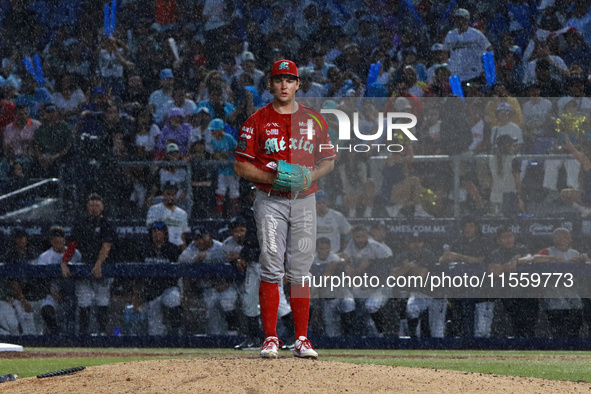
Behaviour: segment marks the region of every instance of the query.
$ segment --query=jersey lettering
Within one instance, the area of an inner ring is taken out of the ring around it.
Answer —
[[[284,137],[283,136],[279,142],[277,138],[270,138],[265,141],[265,145],[266,153],[270,154],[274,152],[278,152],[283,151],[287,149],[286,142]]]

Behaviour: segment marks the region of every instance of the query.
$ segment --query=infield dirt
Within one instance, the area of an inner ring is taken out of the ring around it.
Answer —
[[[0,388],[1,393],[145,393],[194,393],[198,392],[259,393],[284,392],[291,393],[322,392],[391,392],[404,393],[408,392],[443,393],[502,392],[531,393],[567,393],[590,392],[591,384],[452,371],[372,365],[362,365],[329,361],[303,360],[285,356],[275,360],[262,360],[252,356],[247,357],[231,356],[225,357],[140,361],[90,367],[76,374],[44,379],[28,378],[2,384]]]

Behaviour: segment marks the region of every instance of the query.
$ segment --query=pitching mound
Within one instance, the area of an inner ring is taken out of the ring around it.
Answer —
[[[240,357],[203,358],[147,361],[114,364],[92,367],[73,375],[43,379],[31,378],[0,384],[1,393],[142,393],[166,393],[225,392],[252,393],[281,392],[297,393],[306,392],[391,392],[477,392],[559,392],[563,393],[590,392],[590,383],[560,382],[540,379],[512,377],[462,372],[342,363],[338,362],[305,360],[283,357],[277,360],[264,360]]]

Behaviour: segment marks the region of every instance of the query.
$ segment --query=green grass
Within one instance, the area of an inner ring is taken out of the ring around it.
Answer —
[[[335,358],[334,361],[340,361],[352,363],[388,365],[395,366],[463,371],[514,376],[531,377],[555,380],[584,381],[591,382],[591,372],[589,366],[589,361],[570,361],[554,360],[550,361],[524,360],[515,360],[461,359],[411,359],[407,358],[387,359],[380,359],[366,358],[362,359],[340,358]]]
[[[533,377],[557,380],[582,381],[591,382],[591,371],[588,358],[591,358],[591,352],[575,351],[461,351],[454,350],[446,351],[415,350],[320,350],[320,357],[325,356],[324,360],[366,364],[371,364],[453,370],[516,376]],[[83,353],[98,352],[114,355],[97,358],[90,357],[33,359],[0,359],[0,373],[18,373],[23,377],[35,376],[41,373],[83,365],[92,366],[114,363],[156,359],[185,358],[194,356],[203,357],[209,355],[238,354],[230,349],[174,349],[162,348],[158,349],[84,348],[28,348],[24,351],[71,352]],[[512,357],[508,359],[499,360],[494,357]],[[119,352],[126,356],[118,356]],[[569,359],[559,359],[564,357]]]

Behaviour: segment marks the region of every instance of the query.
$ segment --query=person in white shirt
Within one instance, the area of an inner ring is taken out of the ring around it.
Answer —
[[[158,221],[164,222],[168,228],[169,241],[177,246],[186,247],[185,233],[189,231],[187,213],[182,209],[175,205],[178,190],[178,186],[173,183],[166,183],[163,187],[162,195],[163,199],[163,203],[155,204],[149,208],[146,221],[148,228],[153,222]]]
[[[528,62],[525,71],[523,79],[523,84],[528,84],[537,81],[536,72],[537,61],[541,59],[549,61],[551,67],[550,69],[552,80],[561,81],[563,77],[568,77],[569,73],[567,65],[561,57],[556,55],[551,54],[550,48],[546,40],[536,41],[533,54],[536,58]]]
[[[344,273],[351,277],[358,276],[363,277],[364,274],[370,275],[379,267],[383,267],[385,262],[393,256],[392,250],[389,247],[370,238],[367,229],[362,225],[356,225],[352,231],[352,238],[345,249],[340,255],[344,260]],[[353,296],[357,298],[365,298],[364,307],[366,313],[375,321],[374,316],[385,306],[388,301],[388,296],[387,289],[374,289],[370,288],[354,287],[351,291]]]
[[[375,263],[381,260],[389,258],[393,256],[392,250],[387,246],[370,238],[367,229],[362,225],[357,225],[351,230],[352,238],[345,249],[340,255],[345,261],[345,274],[351,276],[359,275],[363,276]],[[355,289],[354,294],[357,296],[367,295],[367,291],[363,289]]]
[[[149,104],[153,106],[155,119],[157,123],[162,123],[166,114],[166,104],[173,99],[172,95],[174,83],[174,77],[171,69],[164,69],[160,71],[161,89],[155,91],[150,95]]]
[[[203,301],[207,309],[206,316],[206,332],[210,335],[220,335],[228,333],[224,323],[230,323],[237,315],[237,309],[238,293],[235,287],[225,281],[204,279],[183,278],[184,303],[192,298],[193,294],[203,292]],[[227,262],[227,256],[238,248],[229,241],[225,248],[223,243],[212,238],[209,232],[201,227],[196,227],[192,232],[194,241],[179,255],[179,263],[194,263],[221,264]]]
[[[573,338],[579,337],[579,331],[582,324],[582,303],[581,299],[575,290],[567,288],[551,288],[546,289],[545,297],[542,303],[542,308],[546,313],[550,327],[552,338],[564,338],[568,337]],[[565,228],[558,228],[553,231],[552,237],[554,245],[543,249],[530,258],[532,263],[550,263],[561,264],[569,262],[576,263],[582,263],[586,261],[586,256],[571,248],[572,244],[572,236],[570,231]]]
[[[493,147],[497,138],[503,135],[508,135],[517,139],[518,144],[523,144],[524,140],[523,135],[521,128],[514,123],[510,121],[513,114],[513,109],[510,104],[505,102],[501,102],[497,107],[496,111],[498,126],[493,127],[491,130],[491,138],[490,142]]]
[[[65,327],[61,327],[60,322],[65,321],[60,316],[61,311],[60,306],[61,292],[60,279],[46,282],[48,284],[46,297],[37,302],[38,310],[43,320],[44,326],[43,331],[45,334],[54,335],[58,334]],[[52,226],[49,231],[49,239],[51,247],[40,255],[36,262],[36,265],[59,265],[66,250],[65,233],[63,228],[59,226]],[[82,256],[80,252],[76,250],[70,262],[76,263],[81,262]]]
[[[454,23],[456,28],[448,32],[444,41],[444,49],[449,51],[450,55],[448,63],[452,75],[458,74],[461,81],[467,81],[479,77],[484,71],[481,55],[485,52],[492,50],[491,44],[482,32],[469,26],[470,18],[470,14],[466,9],[460,8],[454,12]]]
[[[253,80],[253,86],[260,90],[262,86],[261,83],[265,74],[264,72],[256,68],[256,59],[253,53],[248,51],[244,51],[241,56],[241,62],[242,72],[240,72],[240,75],[244,73],[250,75]]]
[[[305,103],[310,106],[321,106],[324,89],[324,86],[318,83],[313,81],[312,75],[312,71],[308,69],[300,69],[299,73],[300,83],[300,89],[296,93],[296,98],[318,98],[315,100],[306,100]]]
[[[185,86],[180,83],[177,84],[172,92],[172,100],[169,100],[164,106],[163,113],[167,114],[175,107],[182,109],[184,114],[187,116],[194,114],[197,107],[196,103],[186,97],[186,90]]]
[[[540,97],[540,87],[536,84],[533,83],[527,86],[526,94],[529,100],[524,103],[522,111],[524,128],[529,135],[533,135],[534,138],[544,137],[548,133],[552,115],[553,105],[551,101],[545,98]],[[541,152],[533,152],[536,153],[543,153]]]
[[[435,43],[431,48],[431,54],[432,64],[427,70],[427,82],[432,84],[435,74],[435,70],[448,62],[449,56],[449,52],[446,50],[444,45],[440,43]]]
[[[348,336],[354,335],[355,307],[355,301],[351,292],[348,288],[338,288],[333,291],[329,288],[325,287],[319,287],[311,289],[315,297],[314,304],[321,306],[324,325],[324,335],[329,337]],[[317,238],[316,245],[316,253],[310,271],[312,275],[323,277],[337,276],[341,274],[342,270],[343,259],[332,251],[331,241],[325,237]]]
[[[330,240],[331,250],[332,253],[338,253],[341,249],[341,237],[345,237],[349,235],[352,227],[343,214],[330,208],[329,205],[328,197],[324,191],[317,191],[316,196],[317,222],[317,239],[326,238]]]

